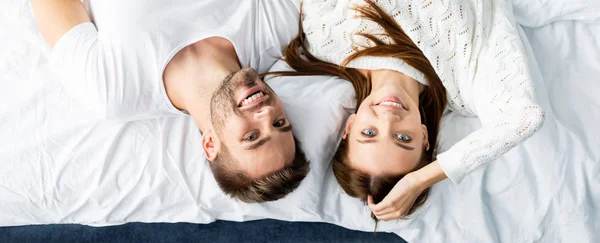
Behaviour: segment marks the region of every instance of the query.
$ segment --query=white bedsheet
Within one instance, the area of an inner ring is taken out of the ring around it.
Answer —
[[[336,141],[313,141],[302,134],[301,126],[295,128],[301,140],[311,162],[311,172],[297,190],[280,201],[261,204],[244,204],[229,199],[219,191],[200,150],[200,137],[191,118],[147,120],[127,123],[93,121],[86,117],[86,108],[66,95],[59,81],[54,79],[47,65],[48,49],[40,37],[26,0],[0,1],[0,153],[0,226],[61,223],[75,223],[99,226],[136,222],[181,222],[208,223],[218,219],[241,221],[263,218],[272,218],[293,221],[325,221],[353,229],[371,231],[374,225],[369,218],[369,209],[342,193],[331,172],[328,162],[331,153],[318,148]],[[476,171],[456,187],[446,181],[435,186],[426,205],[410,220],[381,223],[377,229],[396,233],[410,242],[600,242],[600,111],[600,15],[588,11],[576,19],[578,8],[565,15],[540,8],[530,23],[541,23],[539,27],[524,29],[523,35],[531,44],[530,56],[538,99],[548,113],[544,128],[530,139],[486,167]],[[450,114],[444,118],[441,141],[443,151],[479,126],[477,119]],[[518,8],[532,7],[521,1],[515,1]],[[291,107],[302,112],[307,112],[307,107]],[[521,15],[518,20],[525,21],[528,15]],[[560,21],[573,18],[579,21]]]

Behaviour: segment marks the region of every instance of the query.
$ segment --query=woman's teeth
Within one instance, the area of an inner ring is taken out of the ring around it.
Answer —
[[[264,96],[265,95],[261,92],[257,92],[259,93],[256,93],[250,96],[244,100],[243,99],[242,105],[245,105],[251,103],[251,102]]]
[[[395,106],[393,107],[403,108],[401,104],[395,102],[389,101],[383,101],[385,102],[381,102],[380,104],[377,105]]]

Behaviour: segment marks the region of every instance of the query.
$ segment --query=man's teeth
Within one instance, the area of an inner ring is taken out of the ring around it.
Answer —
[[[401,104],[395,102],[389,101],[385,101],[383,102],[382,102],[378,105],[394,106],[394,107],[403,108]]]
[[[251,103],[251,102],[264,96],[265,95],[261,92],[259,92],[252,95],[244,100],[242,103],[242,105],[245,105]]]

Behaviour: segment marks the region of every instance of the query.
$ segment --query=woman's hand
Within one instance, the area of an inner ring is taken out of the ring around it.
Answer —
[[[405,217],[419,195],[426,189],[438,182],[443,180],[447,177],[436,160],[428,165],[416,171],[410,173],[405,176],[397,183],[386,197],[382,201],[377,204],[374,203],[372,196],[368,195],[368,205],[377,219],[387,221]]]
[[[417,180],[412,173],[409,173],[400,180],[383,200],[377,204],[375,204],[371,195],[368,196],[368,205],[371,209],[373,213],[379,220],[387,221],[405,217],[412,206],[416,199],[424,189],[421,189]]]

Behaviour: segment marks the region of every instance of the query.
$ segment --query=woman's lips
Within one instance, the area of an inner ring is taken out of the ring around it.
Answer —
[[[385,96],[387,97],[383,97],[377,104],[374,105],[381,107],[390,108],[390,109],[407,110],[406,106],[404,105],[400,99],[396,96]]]

